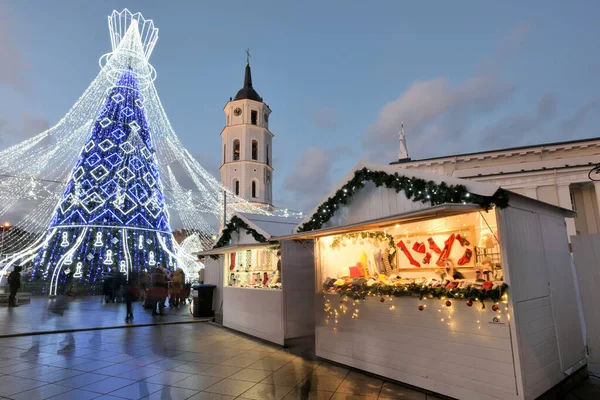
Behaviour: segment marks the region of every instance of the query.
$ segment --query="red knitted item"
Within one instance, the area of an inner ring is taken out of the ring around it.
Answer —
[[[456,241],[457,239],[460,243],[462,247],[471,245],[470,244],[470,242],[464,237],[463,237],[459,234],[456,235]]]
[[[230,260],[230,271],[233,271],[235,268],[236,257],[236,253],[234,252],[235,253],[231,253]]]
[[[408,249],[402,240],[400,240],[397,245],[409,260],[410,264],[416,267],[421,267],[420,263],[415,260],[410,253]]]
[[[444,260],[450,255],[451,249],[456,237],[455,234],[451,234],[449,238],[445,241],[445,246],[443,250],[441,252],[440,256],[435,264],[441,267],[444,266]]]
[[[361,262],[358,262],[356,265],[349,268],[350,272],[350,277],[354,278],[358,277],[362,277],[365,275],[364,270],[364,268]]]
[[[423,264],[429,264],[430,262],[431,257],[431,253],[427,252],[425,256],[422,261]]]
[[[482,290],[489,290],[493,288],[493,282],[489,281],[487,281],[482,284]]]
[[[453,289],[458,287],[459,282],[457,281],[451,281],[444,287],[447,289]]]
[[[459,265],[463,265],[468,263],[469,262],[470,262],[472,256],[472,252],[471,250],[467,248],[465,251],[464,255],[458,260],[457,264]]]
[[[425,244],[423,243],[415,242],[415,244],[413,246],[413,251],[420,253],[425,254],[426,250]]]
[[[427,239],[427,240],[429,244],[429,249],[430,249],[437,254],[441,254],[441,250],[436,244],[433,239],[431,237]]]

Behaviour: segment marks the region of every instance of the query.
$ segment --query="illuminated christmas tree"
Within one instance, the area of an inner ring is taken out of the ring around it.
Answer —
[[[95,122],[92,130],[73,169],[60,202],[53,216],[46,235],[45,245],[39,251],[35,264],[52,283],[65,277],[64,270],[74,271],[74,278],[94,282],[109,268],[116,267],[125,275],[135,269],[150,268],[158,264],[173,267],[176,263],[169,220],[155,156],[155,152],[135,75],[129,67],[108,95]]]
[[[3,244],[4,263],[0,268],[0,285],[4,283],[12,266],[34,263],[31,280],[43,279],[50,284],[49,293],[56,294],[59,283],[66,279],[65,270],[73,272],[75,280],[93,284],[101,278],[103,272],[114,266],[125,274],[159,264],[183,268],[187,278],[198,276],[199,264],[195,252],[212,247],[227,203],[227,216],[237,212],[268,214],[272,211],[254,206],[225,187],[198,162],[179,140],[167,116],[154,85],[157,75],[149,60],[158,39],[158,30],[152,20],[125,9],[108,16],[108,25],[112,50],[100,58],[100,72],[64,117],[48,130],[0,152],[0,221],[15,221]],[[172,225],[191,234],[179,245],[173,238]]]

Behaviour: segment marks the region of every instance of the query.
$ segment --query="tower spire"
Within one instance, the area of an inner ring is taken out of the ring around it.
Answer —
[[[408,152],[406,142],[404,130],[404,125],[402,120],[401,122],[401,130],[399,133],[399,143],[400,145],[399,160],[409,161],[410,157],[408,156]]]
[[[249,49],[246,49],[246,58],[247,60],[245,68],[245,72],[244,83],[243,88],[239,90],[234,99],[237,100],[248,99],[256,101],[263,102],[262,98],[256,91],[253,87],[251,72],[251,68],[249,62],[250,57],[251,57]]]

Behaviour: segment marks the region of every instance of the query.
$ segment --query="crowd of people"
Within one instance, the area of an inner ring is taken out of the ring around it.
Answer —
[[[115,268],[105,275],[103,282],[103,295],[106,303],[123,302],[127,303],[127,313],[125,321],[129,322],[134,320],[132,302],[138,300],[142,303],[144,308],[152,310],[152,316],[164,315],[164,309],[168,303],[170,307],[176,308],[184,304],[189,296],[190,285],[185,283],[185,273],[180,267],[170,271],[158,264],[150,273],[145,269],[138,273],[133,271],[127,276]]]

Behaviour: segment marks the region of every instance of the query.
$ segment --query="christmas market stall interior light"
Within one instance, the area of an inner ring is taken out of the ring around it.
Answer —
[[[279,246],[269,246],[246,249],[225,254],[225,261],[227,280],[227,285],[233,287],[238,287],[264,289],[281,289],[282,285],[281,279],[280,256]]]
[[[565,220],[576,215],[571,211],[505,190],[496,185],[390,166],[360,162],[330,192],[300,224],[294,235],[277,238],[284,244],[289,240],[313,239],[315,260],[315,353],[318,357],[454,398],[473,400],[511,399],[524,400],[534,399],[587,365]]]
[[[494,210],[490,212],[480,211],[417,222],[392,224],[379,230],[362,231],[322,237],[318,240],[323,291],[362,301],[367,295],[380,297],[413,295],[423,299],[429,298],[462,300],[469,307],[479,301],[484,308],[486,299],[494,305],[502,299],[506,292],[507,286],[503,280],[500,246]]]
[[[290,235],[300,222],[299,218],[257,215],[245,213],[235,213],[223,230],[215,248],[197,254],[207,256],[206,269],[206,283],[216,284],[213,307],[217,311],[222,311],[223,326],[284,346],[286,341],[293,338],[314,335],[314,313],[305,310],[314,310],[315,271],[312,241],[305,243],[298,241],[280,242],[277,238],[282,235]]]

